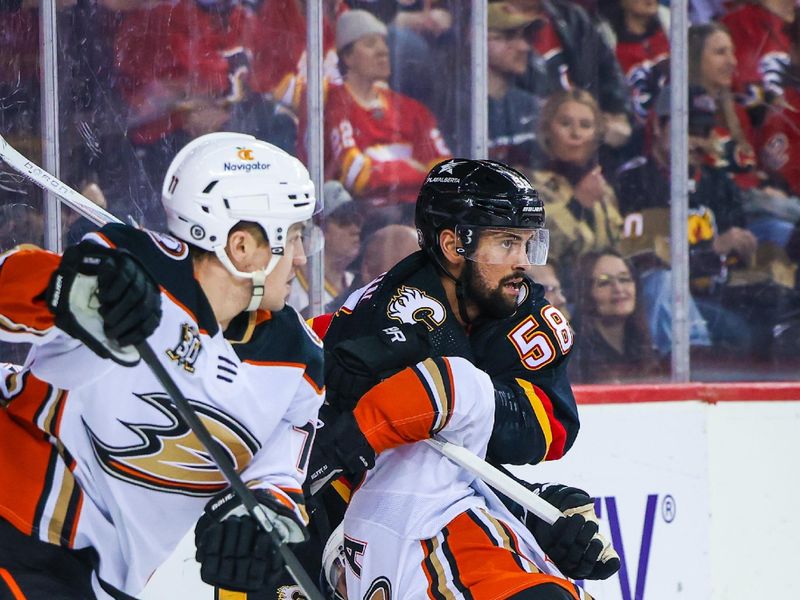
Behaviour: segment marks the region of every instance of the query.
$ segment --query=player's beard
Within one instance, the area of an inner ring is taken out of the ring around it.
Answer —
[[[513,314],[517,307],[516,298],[511,299],[503,293],[503,286],[510,280],[520,277],[518,274],[510,275],[501,279],[495,288],[491,288],[476,268],[476,263],[467,259],[461,278],[462,283],[464,287],[466,298],[477,306],[480,317],[498,319],[505,318]]]

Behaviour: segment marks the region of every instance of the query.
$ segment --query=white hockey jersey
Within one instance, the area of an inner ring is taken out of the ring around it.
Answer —
[[[344,517],[344,549],[348,596],[352,598],[421,598],[495,598],[500,586],[492,577],[512,579],[507,585],[531,586],[531,573],[541,582],[556,582],[580,599],[583,592],[564,578],[547,558],[529,531],[514,517],[486,484],[421,441],[435,434],[484,458],[493,427],[495,406],[493,385],[488,375],[463,358],[431,358],[408,368],[370,390],[361,400],[354,411],[359,427],[378,454],[375,466],[353,492]],[[476,540],[465,540],[460,520],[471,520],[484,545],[504,549],[502,556],[514,562],[511,574],[501,566],[477,563],[487,554],[475,551]],[[485,569],[480,582],[467,593],[464,582],[479,569]],[[459,534],[466,549],[458,555]],[[480,592],[488,580],[489,596]]]
[[[0,413],[0,515],[24,532],[42,540],[72,548],[95,547],[100,560],[96,575],[109,585],[134,596],[198,518],[209,498],[228,485],[192,432],[183,424],[165,391],[143,362],[130,369],[100,358],[54,326],[41,296],[59,257],[37,249],[22,248],[0,257],[0,340],[34,342],[24,372],[6,371],[1,383],[6,406]],[[321,342],[290,307],[273,314],[262,312],[241,315],[227,330],[237,338],[232,344],[224,336],[194,275],[187,245],[170,237],[114,224],[86,237],[98,243],[130,250],[145,264],[161,286],[163,318],[148,342],[218,442],[229,452],[244,480],[252,487],[267,489],[304,517],[301,488],[319,407],[323,399]],[[97,597],[107,597],[94,580]]]

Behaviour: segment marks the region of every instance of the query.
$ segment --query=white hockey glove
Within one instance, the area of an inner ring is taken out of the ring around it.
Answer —
[[[139,361],[139,354],[134,346],[148,338],[158,326],[161,316],[161,299],[159,287],[141,263],[129,252],[108,248],[86,240],[65,250],[59,266],[51,278],[46,294],[47,305],[55,317],[55,323],[61,330],[82,342],[102,358],[109,358],[125,366],[135,366]]]

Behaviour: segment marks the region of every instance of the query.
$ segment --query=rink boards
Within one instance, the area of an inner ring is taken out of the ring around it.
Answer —
[[[558,481],[582,487],[595,497],[595,506],[603,521],[601,531],[613,541],[623,561],[620,572],[605,582],[585,582],[585,589],[601,600],[731,600],[793,596],[791,581],[780,576],[794,572],[799,559],[800,520],[795,502],[800,495],[800,384],[690,384],[686,385],[608,386],[577,386],[576,395],[581,406],[582,427],[575,446],[562,461],[515,469],[516,473],[534,481]],[[142,599],[185,597],[212,600],[213,592],[198,580],[190,536],[152,579]]]

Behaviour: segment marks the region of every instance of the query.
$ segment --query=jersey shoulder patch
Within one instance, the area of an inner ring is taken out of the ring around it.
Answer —
[[[218,328],[216,318],[201,287],[194,276],[193,261],[187,244],[167,234],[132,227],[124,224],[115,223],[103,226],[100,230],[87,234],[84,239],[110,247],[126,251],[135,256],[143,264],[159,285],[164,290],[194,317],[201,329],[213,334]]]

